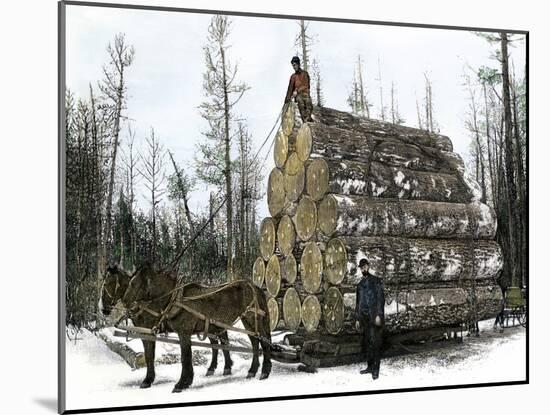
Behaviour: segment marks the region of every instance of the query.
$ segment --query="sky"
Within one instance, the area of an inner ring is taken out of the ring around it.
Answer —
[[[202,78],[205,68],[203,51],[211,15],[68,5],[66,17],[66,85],[77,97],[88,98],[89,84],[96,85],[102,75],[102,65],[107,62],[106,47],[117,33],[124,33],[128,42],[135,47],[135,58],[126,75],[129,93],[127,115],[136,133],[136,146],[142,146],[152,126],[163,146],[173,152],[176,162],[192,175],[197,144],[203,140],[207,124],[200,116],[198,107],[205,98],[202,89]],[[391,83],[395,83],[400,112],[406,125],[417,127],[416,100],[422,101],[424,90],[424,73],[429,74],[432,83],[434,115],[441,133],[450,137],[456,151],[467,161],[470,138],[464,122],[468,109],[468,92],[464,85],[464,73],[481,66],[497,67],[498,63],[490,57],[497,47],[468,31],[430,29],[311,21],[308,30],[313,39],[310,55],[319,61],[325,103],[327,107],[349,111],[346,101],[350,88],[357,56],[361,55],[369,99],[374,105],[370,116],[379,118],[380,99],[378,69],[379,59],[385,106],[389,106]],[[298,52],[295,41],[299,26],[297,20],[230,16],[232,22],[228,55],[231,63],[238,65],[237,80],[246,82],[250,87],[235,108],[235,113],[245,119],[256,148],[263,142],[273,125],[281,108],[291,72],[290,58]],[[190,208],[194,213],[207,206],[210,187],[198,182],[190,197]],[[524,36],[516,36],[517,40],[509,51],[520,76],[526,61]],[[259,204],[259,217],[268,216],[267,201],[265,196]],[[274,166],[273,156],[268,156],[264,173],[266,186],[268,173]],[[139,193],[138,203],[145,211],[147,203],[143,188]],[[125,147],[126,129],[123,125],[121,146]],[[262,161],[268,149],[267,145],[260,155]],[[167,175],[172,173],[171,166],[167,163]]]

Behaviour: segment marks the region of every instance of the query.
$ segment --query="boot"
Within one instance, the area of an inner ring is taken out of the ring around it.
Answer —
[[[360,374],[366,374],[371,373],[373,372],[373,368],[370,366],[369,365],[366,369],[360,370]]]

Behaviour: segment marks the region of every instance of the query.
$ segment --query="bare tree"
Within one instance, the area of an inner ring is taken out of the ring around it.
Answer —
[[[322,89],[322,79],[319,64],[317,58],[314,58],[312,65],[312,77],[314,84],[314,101],[318,107],[322,107],[324,104],[324,97]]]
[[[149,193],[149,201],[151,205],[151,209],[150,213],[151,219],[151,229],[152,237],[150,251],[150,259],[153,264],[157,259],[157,245],[158,241],[157,234],[157,215],[158,207],[166,190],[165,186],[164,157],[165,153],[163,147],[155,136],[154,130],[151,126],[150,134],[146,139],[146,154],[141,156],[141,165],[138,170],[144,180],[144,184]]]
[[[200,157],[197,164],[197,171],[202,179],[215,185],[225,184],[226,201],[227,265],[227,277],[230,281],[233,277],[233,214],[231,146],[232,126],[234,119],[233,110],[235,106],[249,87],[244,83],[236,82],[237,65],[231,65],[227,55],[229,47],[228,41],[231,23],[227,16],[217,15],[212,18],[208,30],[207,43],[204,47],[206,66],[206,70],[203,76],[203,87],[208,100],[200,104],[201,114],[209,123],[209,130],[203,134],[214,143],[202,143],[199,147]],[[206,167],[206,170],[201,170],[202,166]]]
[[[378,56],[378,76],[377,80],[379,83],[380,106],[380,110],[379,115],[382,121],[386,121],[386,107],[384,106],[383,93],[383,84],[382,80],[381,69],[380,59]]]
[[[130,124],[128,124],[127,133],[126,150],[123,154],[122,160],[125,166],[125,179],[127,202],[129,209],[129,221],[130,249],[130,263],[133,268],[136,263],[136,256],[137,248],[136,233],[134,217],[134,212],[136,200],[135,193],[135,188],[138,183],[139,175],[137,168],[139,159],[135,149],[135,133]]]
[[[392,123],[401,125],[405,123],[405,121],[402,117],[399,111],[399,107],[398,102],[396,95],[397,95],[397,89],[395,88],[395,84],[392,80],[391,89],[391,115]]]
[[[299,30],[295,42],[295,46],[299,48],[301,53],[301,65],[304,70],[308,72],[309,65],[309,61],[310,49],[313,42],[313,38],[308,35],[309,21],[307,25],[303,19],[298,22],[299,26]]]
[[[113,237],[112,232],[112,214],[113,192],[115,184],[115,174],[121,122],[123,116],[123,112],[126,108],[127,92],[127,87],[125,77],[125,71],[132,64],[134,57],[134,48],[127,44],[124,34],[120,33],[115,36],[114,43],[107,46],[107,50],[109,58],[108,64],[103,66],[103,79],[99,84],[99,88],[102,94],[103,103],[102,108],[108,115],[111,142],[112,146],[111,153],[110,171],[107,195],[105,217],[105,238],[104,242],[105,258],[107,250],[111,254]]]

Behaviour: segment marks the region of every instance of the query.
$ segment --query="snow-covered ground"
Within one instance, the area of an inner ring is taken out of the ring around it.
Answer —
[[[362,364],[323,369],[314,374],[298,372],[295,365],[285,365],[274,361],[271,375],[267,380],[245,379],[250,363],[250,356],[233,353],[233,375],[222,377],[223,359],[221,352],[217,373],[211,377],[204,377],[210,356],[210,351],[195,348],[198,364],[194,367],[195,375],[192,387],[178,394],[170,393],[181,372],[181,364],[156,365],[156,381],[150,389],[139,389],[140,384],[145,375],[145,369],[132,370],[121,357],[110,351],[103,341],[89,332],[81,332],[77,341],[67,341],[66,375],[67,379],[67,409],[140,405],[295,395],[448,385],[524,380],[526,375],[525,359],[526,353],[526,337],[524,328],[508,328],[502,333],[494,333],[491,328],[492,321],[480,322],[481,337],[465,337],[463,343],[441,348],[432,348],[420,353],[389,358],[382,360],[380,378],[374,382],[371,377],[359,374]],[[178,352],[178,346],[168,346],[167,352]],[[130,343],[141,343],[138,339]]]

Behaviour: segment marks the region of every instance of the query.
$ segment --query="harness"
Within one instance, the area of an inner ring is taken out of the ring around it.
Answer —
[[[187,311],[196,318],[204,323],[204,331],[198,335],[200,341],[205,340],[209,335],[210,324],[226,331],[234,331],[258,338],[262,338],[259,331],[258,316],[266,316],[266,313],[259,307],[258,294],[254,286],[251,282],[244,280],[239,280],[218,286],[214,291],[210,291],[199,295],[183,297],[184,288],[190,284],[187,284],[179,287],[160,297],[156,297],[159,299],[169,294],[171,295],[170,299],[166,307],[158,313],[146,304],[154,300],[138,301],[131,309],[134,318],[145,312],[159,319],[153,327],[151,331],[156,334],[160,332],[166,319],[172,319],[183,310]],[[252,292],[252,300],[243,313],[239,315],[232,325],[212,318],[193,307],[188,303],[207,298],[228,288],[245,282]],[[234,324],[248,313],[254,313],[254,332],[244,329],[234,327]]]

